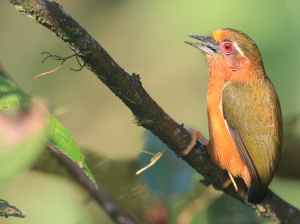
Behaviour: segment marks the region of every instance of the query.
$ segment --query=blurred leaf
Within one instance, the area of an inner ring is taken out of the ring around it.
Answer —
[[[109,192],[118,202],[118,203],[137,219],[141,219],[145,210],[148,207],[152,205],[154,199],[150,195],[148,190],[144,183],[135,175],[137,169],[136,165],[136,161],[133,159],[115,160],[111,160],[106,157],[100,156],[92,151],[84,150],[86,161],[89,166],[94,174],[97,180],[104,185]]]
[[[54,174],[70,179],[75,180],[75,179],[73,175],[67,167],[49,150],[44,150],[43,154],[39,157],[38,161],[36,162],[32,168],[34,170],[42,171],[42,172]]]
[[[27,109],[29,110],[13,116],[9,116],[0,111],[0,171],[0,182],[1,184],[13,178],[21,173],[35,162],[40,155],[44,147],[44,143],[43,139],[46,135],[46,126],[45,113],[39,109],[33,106]]]
[[[284,128],[284,140],[287,141],[291,141],[295,139],[299,139],[300,137],[300,114],[298,113],[293,115],[291,115],[286,117],[285,116],[283,120],[284,122],[283,124]]]
[[[212,186],[206,186],[202,184],[195,183],[192,190],[191,190],[181,199],[179,203],[178,202],[174,203],[172,210],[176,209],[178,210],[174,212],[179,215],[173,217],[173,223],[181,224],[200,223],[208,223],[203,221],[203,213],[205,213],[208,208],[216,199],[220,197],[221,193],[220,191],[216,191]]]
[[[34,103],[41,110],[45,112],[47,121],[49,125],[49,134],[46,142],[67,156],[73,161],[77,163],[91,179],[95,184],[95,179],[91,173],[84,160],[84,156],[75,142],[70,131],[65,128],[62,124],[41,105],[37,101],[32,99],[30,96],[23,92],[20,88],[10,81],[0,76],[0,109],[7,114],[11,115],[16,114],[23,110],[27,107],[29,103]],[[29,143],[27,146],[29,150],[30,148]],[[19,158],[22,159],[22,157]]]
[[[295,172],[300,169],[300,162],[299,164],[300,156],[299,152],[300,146],[300,118],[299,114],[294,114],[296,115],[291,115],[287,117],[284,117],[284,129],[283,127],[284,132],[283,136],[284,136],[282,152],[280,161],[278,169],[276,173],[279,176],[287,178],[300,179],[300,172]]]
[[[230,196],[224,194],[218,199],[208,208],[207,213],[207,218],[210,224],[229,224],[227,223],[234,224],[259,224],[268,221],[266,218],[262,217],[258,214],[251,208]]]
[[[275,176],[272,181],[269,187],[273,192],[279,195],[280,195],[280,197],[289,203],[298,208],[300,208],[300,199],[299,201],[300,195],[300,190],[299,192],[300,186],[300,181],[286,178],[280,178],[276,176]],[[289,211],[292,212],[294,211]]]
[[[149,190],[152,197],[155,202],[152,207],[147,208],[145,212],[145,220],[149,223],[165,223],[169,222],[174,223],[178,223],[178,215],[182,213],[190,204],[194,204],[198,199],[198,198],[207,188],[198,182],[199,174],[195,175],[196,173],[189,165],[180,158],[178,158],[170,149],[153,165],[139,175],[146,185]],[[161,152],[168,147],[157,137],[147,130],[144,135],[144,145],[143,150],[153,153]],[[152,156],[145,153],[141,153],[137,160],[138,170],[148,165]],[[203,209],[203,205],[200,209]],[[185,217],[183,217],[184,221]]]
[[[150,190],[151,194],[154,196],[164,196],[167,201],[170,202],[175,199],[184,194],[191,189],[191,185],[196,181],[192,177],[195,172],[188,164],[181,159],[176,157],[174,153],[170,150],[162,156],[154,165],[146,170],[142,173],[140,175],[143,179]],[[167,148],[167,146],[161,142],[161,140],[154,136],[151,132],[147,131],[144,136],[145,145],[143,150],[154,153],[160,152]],[[152,156],[144,153],[141,153],[137,161],[139,169],[144,167],[149,164],[149,162]]]
[[[8,218],[10,216],[23,218],[26,216],[22,215],[22,212],[14,206],[8,204],[8,202],[2,199],[0,199],[0,216],[5,216],[3,217]]]

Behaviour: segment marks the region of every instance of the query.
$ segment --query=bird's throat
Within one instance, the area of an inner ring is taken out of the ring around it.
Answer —
[[[256,65],[256,63],[249,60],[240,55],[230,57],[221,55],[216,55],[214,56],[207,56],[207,61],[210,73],[210,79],[215,80],[217,79],[222,82],[226,83],[230,81],[243,82],[251,82],[258,78],[262,77],[264,75],[264,71],[261,67]]]

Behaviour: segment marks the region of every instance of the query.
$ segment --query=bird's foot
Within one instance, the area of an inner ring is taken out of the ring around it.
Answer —
[[[197,139],[201,140],[206,146],[208,144],[208,140],[198,131],[194,130],[196,129],[191,128],[187,131],[191,134],[191,140],[189,144],[186,148],[182,153],[182,156],[184,156],[188,155],[191,150],[192,150],[196,143]]]

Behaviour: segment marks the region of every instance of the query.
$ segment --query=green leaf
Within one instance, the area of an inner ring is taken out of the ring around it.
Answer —
[[[82,168],[88,177],[96,184],[95,179],[91,173],[84,160],[84,156],[79,149],[79,147],[74,140],[70,131],[63,126],[51,113],[35,100],[30,97],[29,95],[24,92],[16,85],[10,81],[3,77],[0,77],[0,110],[9,115],[13,115],[17,114],[21,111],[28,107],[32,103],[39,107],[43,111],[45,112],[47,121],[49,126],[48,130],[48,134],[46,138],[44,138],[48,144],[52,146],[61,152],[68,157],[74,162],[81,168]]]

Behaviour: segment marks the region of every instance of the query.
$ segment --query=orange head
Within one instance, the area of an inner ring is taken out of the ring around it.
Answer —
[[[211,74],[216,74],[220,78],[226,80],[246,82],[259,77],[265,75],[262,59],[258,48],[251,38],[245,34],[237,30],[227,28],[225,29],[221,29],[214,32],[211,37],[191,35],[188,37],[191,37],[201,41],[202,43],[185,42],[201,50],[204,54],[206,56]]]

